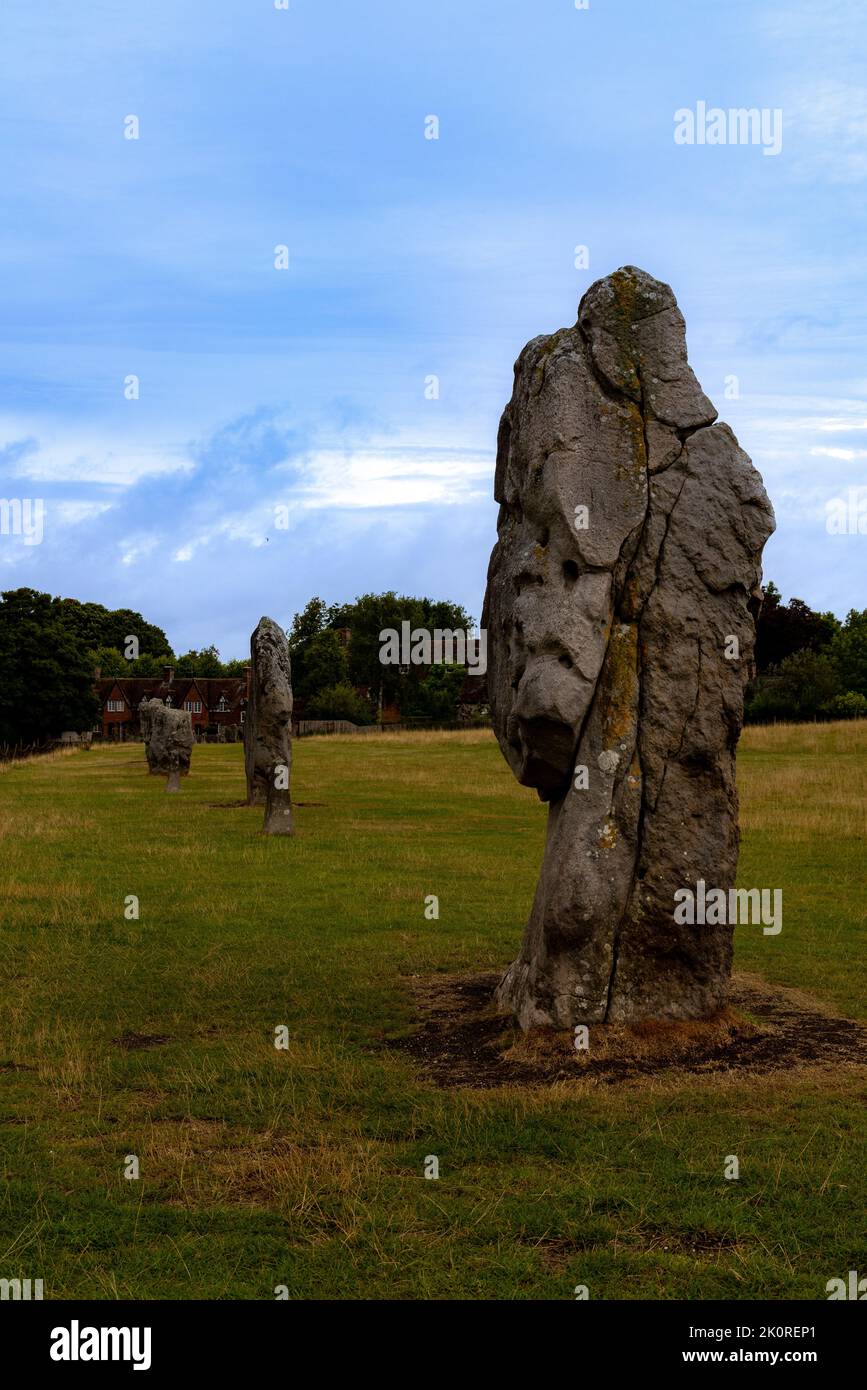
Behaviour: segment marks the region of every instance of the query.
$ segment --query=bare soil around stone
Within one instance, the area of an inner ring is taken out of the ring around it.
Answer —
[[[418,1027],[411,1035],[390,1040],[388,1046],[414,1059],[423,1078],[444,1089],[472,1087],[487,1089],[511,1085],[541,1087],[570,1080],[609,1084],[662,1075],[764,1074],[826,1068],[833,1071],[867,1066],[867,1027],[834,1013],[802,991],[769,984],[754,974],[735,973],[727,1007],[708,1021],[652,1022],[633,1025],[591,1025],[588,1050],[576,1050],[572,1034],[548,1029],[516,1030],[508,1018],[496,1012],[491,997],[501,975],[489,972],[409,978],[408,983],[415,999]]]

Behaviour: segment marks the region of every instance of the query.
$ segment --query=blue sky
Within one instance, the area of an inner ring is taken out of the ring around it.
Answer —
[[[779,521],[764,568],[784,592],[840,614],[866,606],[864,536],[826,533],[826,502],[862,487],[867,459],[865,213],[867,182],[866,32],[859,0],[591,2],[586,11],[565,0],[291,0],[288,12],[268,0],[148,0],[148,4],[4,0],[0,22],[4,311],[0,328],[0,497],[45,499],[43,544],[0,535],[0,588],[23,585],[140,611],[165,628],[177,651],[215,641],[225,656],[241,655],[262,612],[286,623],[314,592],[331,602],[385,587],[460,601],[478,618],[497,514],[491,496],[496,429],[519,350],[530,337],[574,322],[579,297],[595,278],[630,262],[671,283],[686,317],[691,361],[704,387],[762,472]],[[783,151],[768,158],[759,146],[676,146],[673,112],[698,103],[782,109]],[[289,246],[289,270],[273,268],[276,245]],[[575,269],[575,246],[589,247],[590,269]],[[139,140],[124,139],[126,116],[139,117]],[[425,399],[425,378],[439,377],[439,400]],[[439,140],[424,139],[427,116],[438,116]],[[124,380],[139,377],[139,400],[125,399]],[[723,396],[729,376],[738,377],[739,399]]]

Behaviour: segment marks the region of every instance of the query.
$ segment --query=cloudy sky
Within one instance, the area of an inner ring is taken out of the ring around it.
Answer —
[[[840,613],[867,606],[863,536],[826,533],[826,503],[863,486],[867,456],[865,214],[867,183],[866,38],[861,0],[592,1],[585,11],[566,0],[289,0],[288,11],[269,0],[5,1],[0,12],[4,306],[0,331],[0,497],[45,500],[43,543],[0,535],[0,588],[23,586],[139,610],[165,628],[178,651],[215,642],[225,656],[240,655],[262,612],[286,623],[313,593],[333,602],[385,587],[457,600],[478,618],[497,512],[491,500],[495,434],[518,352],[528,338],[574,322],[578,299],[593,279],[630,262],[671,283],[686,317],[691,360],[704,387],[763,473],[779,521],[764,567],[785,594]],[[701,103],[782,110],[782,152],[767,156],[760,145],[676,145],[674,112]],[[575,246],[589,248],[589,268],[576,268]],[[288,270],[274,267],[277,246],[288,247]]]

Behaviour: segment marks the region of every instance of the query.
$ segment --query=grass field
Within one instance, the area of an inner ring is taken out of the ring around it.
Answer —
[[[386,1041],[415,1027],[410,976],[504,967],[516,953],[541,860],[545,809],[513,780],[489,732],[306,739],[294,745],[295,838],[261,837],[261,812],[232,804],[244,795],[241,747],[198,747],[181,797],[147,776],[141,745],[109,747],[0,772],[2,1200],[0,1207],[0,1277],[44,1278],[45,1298],[272,1298],[279,1284],[294,1298],[567,1299],[584,1283],[593,1298],[824,1299],[827,1280],[867,1266],[863,1237],[863,1092],[852,1070],[807,1069],[746,1078],[669,1073],[619,1086],[573,1080],[538,1088],[439,1090]],[[849,1017],[864,1017],[866,723],[747,730],[739,757],[743,837],[740,883],[783,888],[783,932],[775,938],[747,926],[736,931],[736,966],[808,992]],[[425,1156],[439,1157],[440,1180],[424,1180]],[[728,1154],[739,1156],[740,1180],[723,1178]],[[425,896],[439,897],[439,921],[425,920]],[[139,1180],[124,1178],[126,1155],[139,1157]],[[288,1049],[273,1046],[277,1026],[288,1026]],[[139,898],[139,920],[124,915],[130,895]]]

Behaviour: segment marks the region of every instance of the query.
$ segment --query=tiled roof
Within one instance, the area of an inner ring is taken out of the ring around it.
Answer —
[[[113,677],[101,678],[95,682],[96,693],[103,704],[117,687],[134,713],[143,699],[157,699],[165,702],[169,696],[175,708],[182,707],[186,699],[201,699],[205,708],[212,712],[220,701],[221,696],[225,696],[230,708],[236,708],[247,698],[246,678],[210,678],[181,676],[168,683],[161,677]]]

